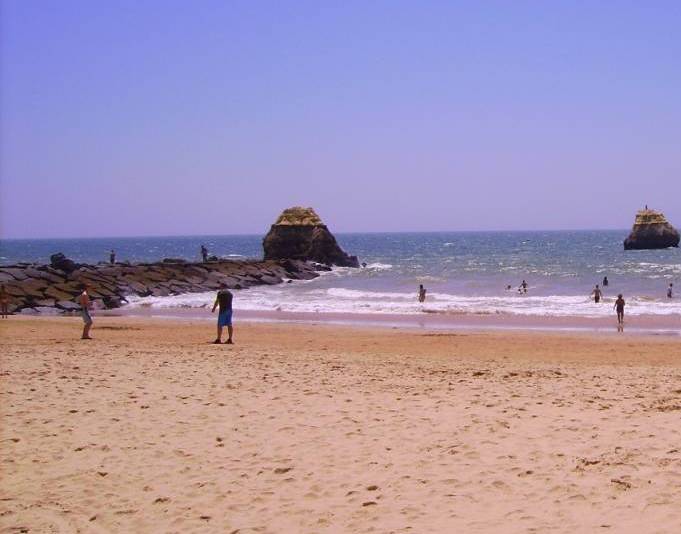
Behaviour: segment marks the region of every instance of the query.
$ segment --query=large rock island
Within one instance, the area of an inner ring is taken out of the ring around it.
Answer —
[[[283,211],[263,240],[264,256],[265,260],[291,259],[316,262],[329,265],[352,267],[359,267],[357,256],[350,256],[341,249],[335,238],[312,208],[293,207]]]
[[[651,209],[646,208],[638,212],[631,232],[624,242],[624,250],[641,249],[661,249],[671,247],[678,247],[680,239],[679,233],[666,219],[664,215],[660,212]]]

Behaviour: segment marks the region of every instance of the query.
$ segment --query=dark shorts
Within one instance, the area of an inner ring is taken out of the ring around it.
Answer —
[[[600,296],[596,296],[594,297],[595,303],[599,303],[600,301]]]
[[[218,326],[222,327],[227,326],[231,326],[232,324],[232,310],[224,310],[219,313],[218,318]]]

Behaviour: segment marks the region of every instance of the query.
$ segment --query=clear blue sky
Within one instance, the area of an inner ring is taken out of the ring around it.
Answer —
[[[676,226],[681,225],[681,1],[477,1],[463,2],[337,1],[59,1],[5,0],[1,2],[0,236],[7,237],[56,237],[194,234],[264,233],[284,206],[313,205],[334,231],[627,228],[643,203],[662,209]]]

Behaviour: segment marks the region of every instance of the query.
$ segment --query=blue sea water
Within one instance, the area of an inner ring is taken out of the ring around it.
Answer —
[[[605,290],[606,302],[610,302],[616,293],[624,292],[630,314],[681,314],[681,299],[666,299],[667,286],[681,280],[681,250],[624,251],[622,243],[628,231],[616,231],[441,232],[431,233],[384,233],[338,234],[337,239],[343,248],[368,265],[363,269],[338,269],[314,281],[240,291],[236,300],[243,309],[256,310],[380,313],[505,313],[547,315],[599,315],[610,313],[610,306],[595,307],[589,296],[594,286],[607,276],[611,284]],[[155,261],[168,257],[198,260],[200,244],[205,243],[211,254],[227,258],[260,258],[262,254],[262,236],[185,236],[167,237],[31,240],[0,240],[0,263],[49,262],[50,253],[60,252],[77,261],[91,263],[107,260],[110,248],[116,250],[118,261]],[[135,301],[133,305],[200,307],[213,296],[198,294]],[[415,300],[417,284],[425,284],[429,298],[423,306]],[[523,279],[529,283],[529,294],[519,294],[516,289]]]

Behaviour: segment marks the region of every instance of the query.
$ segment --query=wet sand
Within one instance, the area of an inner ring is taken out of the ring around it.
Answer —
[[[681,342],[674,336],[462,331],[399,330],[321,325],[237,324],[236,345],[211,345],[213,325],[203,321],[96,316],[93,342],[76,340],[82,324],[77,318],[17,318],[1,321],[0,532],[457,532],[680,532],[681,526]]]
[[[591,333],[608,333],[619,332],[615,313],[609,317],[557,316],[524,315],[516,314],[475,314],[471,313],[449,314],[434,313],[406,314],[307,312],[261,311],[236,309],[235,316],[241,321],[308,324],[313,323],[346,326],[392,327],[425,330],[478,330],[529,331]],[[627,315],[622,328],[623,332],[633,334],[681,336],[681,316],[674,314],[649,315]],[[186,319],[213,321],[209,305],[205,308],[191,308],[133,307],[125,306],[118,309],[99,312],[109,316]]]

